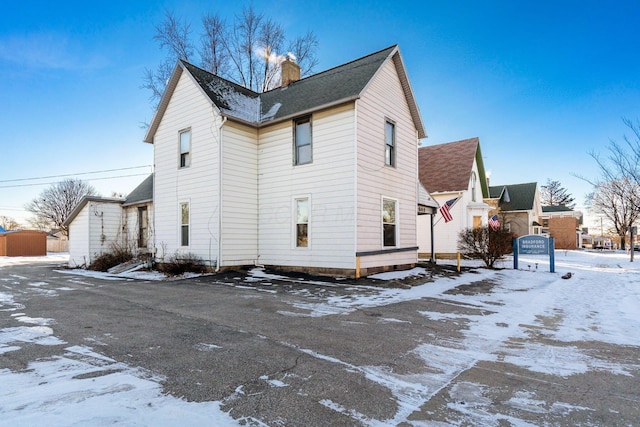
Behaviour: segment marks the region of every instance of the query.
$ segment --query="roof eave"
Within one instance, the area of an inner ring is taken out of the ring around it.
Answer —
[[[276,119],[258,123],[257,126],[259,128],[283,122],[288,120],[315,112],[335,107],[356,101],[361,97],[358,95],[348,97],[344,98],[307,109],[294,112],[285,116],[279,117]],[[234,120],[243,121],[240,119],[236,119]],[[249,124],[249,123],[242,121],[245,123]],[[256,125],[255,123],[252,125]]]
[[[143,204],[152,203],[153,201],[154,200],[150,198],[150,199],[141,200],[122,204],[122,207],[128,207],[136,205]]]
[[[107,198],[99,196],[84,196],[78,204],[73,210],[68,217],[62,224],[63,226],[68,227],[72,223],[76,216],[80,213],[87,203],[93,201],[97,202],[114,203],[118,203],[122,204],[125,199],[111,198]]]

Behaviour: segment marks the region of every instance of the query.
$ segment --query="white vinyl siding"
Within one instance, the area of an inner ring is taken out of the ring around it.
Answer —
[[[389,61],[379,70],[357,103],[357,126],[358,130],[357,151],[357,216],[358,229],[357,252],[363,252],[384,250],[381,222],[381,197],[394,198],[397,202],[397,248],[408,248],[417,246],[416,231],[417,189],[417,150],[418,142],[415,126],[393,61]],[[416,250],[363,257],[360,264],[363,268],[382,265],[407,264],[416,262]],[[395,136],[395,168],[385,167],[385,125],[393,117]]]
[[[69,266],[72,267],[86,266],[90,263],[89,240],[89,230],[90,228],[89,219],[90,221],[88,203],[75,217],[69,226],[69,241],[68,245],[69,255]]]
[[[98,256],[112,251],[113,244],[121,241],[121,219],[122,215],[121,204],[117,202],[112,203],[94,202],[87,203],[90,226],[89,235],[89,253],[92,262]]]
[[[344,268],[354,269],[355,263],[354,157],[354,106],[350,104],[313,114],[313,163],[303,167],[296,167],[291,160],[291,143],[293,136],[293,127],[290,122],[275,125],[260,129],[259,158],[259,227],[260,263],[268,265]],[[293,209],[291,205],[294,195],[308,195],[312,199],[310,216],[313,222],[312,239],[312,251],[295,248]]]
[[[254,264],[258,257],[258,211],[257,130],[246,126],[227,121],[223,129],[223,162],[222,171],[223,197],[221,209],[223,213],[222,224],[222,266]]]
[[[154,138],[154,162],[155,166],[154,187],[154,244],[160,261],[180,252],[190,252],[202,258],[209,265],[214,265],[218,258],[217,250],[218,240],[218,146],[220,117],[187,73],[183,72],[168,105]],[[176,157],[180,151],[179,146],[179,132],[190,128],[191,139],[189,168],[176,168]],[[190,240],[188,249],[181,246],[179,229],[180,221],[179,203],[189,201],[190,213]]]

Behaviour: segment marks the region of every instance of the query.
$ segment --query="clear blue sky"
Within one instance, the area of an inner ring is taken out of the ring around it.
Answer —
[[[536,181],[542,186],[548,178],[559,181],[577,198],[579,210],[590,187],[574,175],[593,177],[598,173],[589,151],[605,152],[610,139],[621,140],[626,130],[620,118],[640,118],[640,32],[637,27],[640,16],[640,1],[587,1],[488,2],[397,1],[393,2],[254,0],[254,8],[282,24],[289,37],[312,30],[319,40],[317,72],[395,44],[400,46],[429,137],[422,142],[425,146],[478,136],[492,184],[511,184]],[[153,40],[154,24],[161,22],[165,8],[191,21],[194,33],[199,32],[201,15],[216,11],[230,18],[241,10],[243,3],[190,0],[83,2],[21,1],[0,4],[0,140],[3,148],[0,155],[0,214],[23,221],[26,215],[21,208],[48,185],[18,185],[55,182],[59,177],[27,182],[14,180],[122,168],[110,173],[76,176],[85,179],[130,175],[138,176],[89,181],[104,195],[130,192],[151,168],[126,169],[152,164],[152,146],[142,142],[144,130],[140,125],[153,117],[148,92],[141,88],[144,68],[153,68],[165,57]]]

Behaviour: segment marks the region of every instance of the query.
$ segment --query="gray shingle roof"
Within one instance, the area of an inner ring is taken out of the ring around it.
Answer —
[[[153,176],[155,175],[151,174],[130,193],[126,198],[122,206],[127,206],[142,203],[148,202],[153,200]]]
[[[574,210],[566,206],[558,205],[552,205],[548,206],[542,206],[542,210],[544,213],[557,212],[570,212],[574,211]]]
[[[179,61],[145,138],[144,142],[153,142],[153,137],[183,69],[188,72],[215,106],[226,116],[257,126],[268,123],[272,123],[323,108],[354,100],[360,96],[379,69],[388,59],[393,58],[420,138],[427,136],[399,52],[398,47],[395,45],[366,56],[314,75],[307,77],[283,87],[259,94],[184,61]]]

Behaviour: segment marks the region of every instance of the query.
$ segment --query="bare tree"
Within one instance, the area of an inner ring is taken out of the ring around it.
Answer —
[[[634,121],[622,117],[623,124],[631,131],[630,135],[624,134],[622,144],[611,139],[608,149],[608,156],[603,158],[597,152],[590,152],[591,156],[596,162],[600,171],[600,177],[596,180],[581,178],[594,186],[594,192],[586,199],[590,206],[591,210],[604,216],[621,238],[621,246],[625,241],[624,237],[628,230],[640,216],[640,121]]]
[[[281,63],[284,59],[284,56],[277,53],[282,51],[285,38],[284,31],[280,25],[269,19],[267,19],[260,28],[259,37],[259,46],[256,53],[262,55],[263,65],[263,73],[261,77],[262,82],[260,92],[264,92],[274,87],[274,79]]]
[[[540,197],[542,205],[547,206],[565,206],[571,209],[575,207],[574,198],[562,185],[559,181],[547,179],[547,184],[542,186],[541,187]]]
[[[255,51],[258,46],[259,38],[259,31],[263,15],[256,12],[253,6],[244,6],[240,15],[237,15],[233,28],[227,43],[230,58],[233,65],[232,70],[230,74],[234,80],[243,86],[253,90],[258,90],[258,84],[257,63],[255,55]]]
[[[179,20],[172,12],[165,11],[165,19],[160,25],[156,25],[156,33],[154,36],[154,40],[158,41],[160,48],[167,51],[167,56],[163,62],[154,70],[145,68],[142,87],[151,91],[151,100],[157,103],[163,94],[167,83],[173,71],[177,59],[183,59],[189,62],[194,49],[190,39],[190,25],[188,22]]]
[[[305,35],[296,37],[289,45],[288,52],[293,56],[297,63],[301,68],[301,76],[306,76],[313,72],[318,63],[315,53],[318,46],[318,41],[314,33],[308,31]]]
[[[217,14],[207,14],[202,19],[202,30],[198,52],[202,68],[257,92],[263,92],[276,86],[281,64],[288,57],[295,60],[301,68],[301,77],[311,74],[318,63],[316,55],[318,40],[311,31],[290,40],[287,52],[284,47],[287,39],[282,25],[256,11],[253,5],[243,7],[241,12],[235,16],[231,26]],[[191,62],[194,54],[193,45],[190,41],[190,25],[185,21],[180,20],[172,12],[166,12],[164,20],[161,24],[156,26],[156,34],[154,38],[167,53],[166,57],[155,70],[145,69],[142,87],[151,90],[151,99],[156,102],[161,98],[177,59],[182,59]]]
[[[625,237],[633,223],[640,218],[640,212],[636,206],[638,198],[640,198],[640,186],[634,182],[629,178],[623,178],[600,183],[595,188],[594,192],[587,195],[586,202],[588,207],[593,214],[601,215],[612,225],[615,232],[621,239],[621,249],[625,249]]]
[[[228,35],[227,26],[224,20],[218,15],[207,14],[202,18],[203,30],[201,37],[201,47],[199,51],[201,59],[202,68],[215,74],[224,77],[228,75],[229,59],[228,51],[225,46],[225,41]]]
[[[631,136],[624,134],[623,139],[625,143],[619,143],[612,139],[608,148],[609,156],[603,159],[598,153],[594,152],[590,153],[591,157],[596,161],[601,173],[601,181],[606,182],[610,181],[627,180],[634,183],[635,187],[640,187],[640,121],[633,122],[632,120],[626,118],[622,118],[623,123],[631,132]],[[636,210],[640,210],[640,200],[636,198],[630,201]],[[600,183],[591,181],[584,179],[595,187]]]
[[[49,223],[53,227],[58,228],[62,231],[64,235],[68,235],[68,229],[63,224],[84,196],[96,194],[95,188],[82,180],[74,179],[68,179],[59,182],[42,191],[39,196],[34,199],[25,206],[25,209],[34,214],[36,218],[40,221]]]
[[[0,216],[0,227],[7,231],[11,230],[15,230],[21,228],[20,224],[13,218],[5,216]]]

